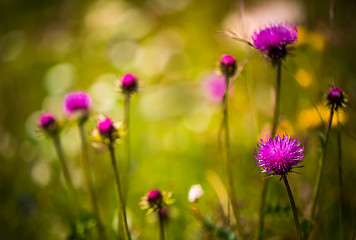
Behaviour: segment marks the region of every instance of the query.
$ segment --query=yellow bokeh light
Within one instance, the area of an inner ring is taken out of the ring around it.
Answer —
[[[298,119],[298,127],[301,129],[307,129],[319,126],[321,124],[321,120],[320,117],[315,108],[312,107],[304,110],[300,112]],[[321,117],[325,123],[328,122],[329,117],[330,113],[330,109],[327,107],[322,105],[318,105],[317,107],[320,113]],[[341,110],[342,111],[338,111],[339,119],[341,123],[345,123],[347,119],[347,115]],[[333,119],[332,126],[333,127],[337,126],[337,121],[336,114],[335,114]]]
[[[311,74],[304,69],[300,68],[300,70],[299,68],[296,74],[296,79],[301,86],[304,87],[308,87],[310,86],[312,82],[312,78]]]
[[[298,32],[298,38],[297,45],[301,45],[306,44],[310,45],[312,48],[318,51],[323,51],[325,46],[325,42],[326,40],[324,36],[317,32],[315,32],[309,31],[303,27],[299,27],[297,28]]]

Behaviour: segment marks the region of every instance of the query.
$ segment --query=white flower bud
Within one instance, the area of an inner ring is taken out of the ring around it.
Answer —
[[[200,184],[196,184],[198,185],[192,185],[189,191],[188,201],[189,200],[191,202],[197,202],[203,193],[204,191],[202,189]]]

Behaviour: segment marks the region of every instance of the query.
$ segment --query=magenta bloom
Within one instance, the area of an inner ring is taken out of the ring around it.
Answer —
[[[214,101],[220,101],[222,100],[226,90],[226,85],[225,78],[222,76],[212,75],[206,79],[205,84],[204,84],[207,91],[209,97]]]
[[[338,108],[343,108],[345,105],[346,100],[345,99],[343,91],[339,88],[330,88],[329,92],[327,96],[327,103],[328,105],[336,110],[338,110]]]
[[[137,92],[138,86],[138,80],[136,76],[130,73],[128,73],[123,76],[121,80],[121,85],[122,91],[126,94],[131,94],[135,92]]]
[[[251,35],[253,42],[253,46],[260,51],[264,52],[268,56],[273,60],[279,60],[284,59],[287,53],[287,45],[297,42],[297,27],[289,23],[284,24],[276,24],[266,28],[254,32],[252,36]]]
[[[88,111],[91,105],[92,101],[90,95],[86,93],[81,91],[76,91],[78,92],[72,92],[67,94],[64,99],[63,106],[64,110],[66,114],[70,115],[77,112],[86,114]]]
[[[38,126],[43,130],[47,132],[52,132],[57,129],[57,122],[53,114],[49,113],[45,113],[41,115],[38,120]]]
[[[220,62],[220,66],[222,73],[226,76],[230,77],[234,75],[236,71],[237,67],[237,64],[235,58],[229,55],[222,55]]]
[[[283,135],[283,138],[276,134],[275,138],[267,138],[267,141],[265,143],[261,138],[261,142],[257,144],[258,149],[255,152],[255,157],[257,161],[257,165],[262,168],[262,172],[267,172],[270,176],[275,175],[283,175],[287,174],[292,171],[293,167],[300,163],[305,156],[304,150],[304,146],[301,141],[292,138],[287,135]]]
[[[156,189],[155,190],[151,190],[148,194],[147,196],[147,200],[150,205],[150,206],[159,205],[161,202],[163,198],[161,191],[160,191]]]
[[[111,136],[112,133],[115,129],[113,123],[111,119],[107,117],[108,118],[106,118],[102,120],[97,123],[97,127],[99,132],[102,136]]]

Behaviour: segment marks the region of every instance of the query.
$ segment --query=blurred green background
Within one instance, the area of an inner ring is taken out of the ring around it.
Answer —
[[[132,230],[136,239],[156,239],[157,223],[153,216],[148,216],[137,206],[142,196],[153,188],[172,191],[176,202],[171,207],[167,231],[168,239],[204,239],[204,232],[191,213],[187,197],[190,185],[200,183],[205,191],[200,202],[201,212],[219,224],[223,223],[220,201],[224,203],[224,190],[219,183],[225,182],[218,147],[218,131],[221,119],[221,106],[210,99],[203,81],[216,72],[221,54],[231,54],[240,62],[250,58],[233,85],[230,100],[230,125],[235,184],[247,234],[254,236],[263,178],[253,156],[257,141],[267,133],[272,119],[275,70],[256,50],[217,32],[232,30],[249,40],[253,29],[276,22],[291,21],[298,26],[298,43],[285,62],[282,77],[280,132],[301,138],[305,142],[306,158],[299,174],[290,174],[290,181],[301,216],[307,216],[316,175],[320,151],[319,134],[324,130],[312,103],[317,105],[325,119],[329,116],[324,100],[329,84],[333,82],[347,92],[349,103],[347,109],[341,112],[344,194],[343,211],[345,234],[350,240],[355,225],[353,219],[356,196],[355,188],[356,152],[352,152],[356,137],[355,113],[356,67],[356,24],[354,17],[356,6],[352,1],[336,0],[334,27],[329,25],[329,1],[259,1],[147,0],[47,1],[1,0],[0,8],[0,239],[64,239],[70,234],[68,201],[59,163],[51,141],[39,136],[36,130],[37,118],[41,112],[50,111],[63,119],[62,100],[67,91],[82,90],[90,93],[94,102],[92,114],[103,113],[119,121],[123,116],[123,98],[115,89],[114,82],[125,73],[132,72],[140,78],[140,92],[132,97],[131,125],[132,161],[128,199],[128,211]],[[337,128],[332,128],[322,185],[317,224],[313,237],[317,239],[340,239],[339,211],[340,207],[337,171]],[[268,214],[266,220],[266,239],[289,239],[293,237],[294,225],[286,192],[278,177],[273,177],[268,195]],[[113,231],[116,203],[113,179],[108,152],[89,149],[96,187],[106,229]],[[89,208],[83,184],[79,161],[80,154],[78,128],[72,127],[63,132],[63,144],[83,210]],[[87,133],[96,125],[92,117],[87,126]],[[117,152],[120,161],[122,149],[118,145]]]

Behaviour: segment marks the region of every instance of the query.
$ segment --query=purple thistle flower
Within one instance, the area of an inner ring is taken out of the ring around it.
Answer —
[[[52,113],[45,113],[41,115],[38,120],[38,126],[43,130],[49,133],[51,133],[57,130],[58,124],[57,126],[57,121]]]
[[[131,94],[135,92],[137,92],[138,86],[138,80],[136,76],[130,73],[128,73],[123,76],[121,80],[121,88],[123,92],[123,93],[127,94]]]
[[[111,136],[112,133],[115,129],[114,125],[111,119],[107,117],[106,118],[102,120],[97,123],[97,127],[99,132],[102,136]]]
[[[332,87],[329,91],[327,97],[327,104],[331,107],[335,109],[333,110],[338,110],[338,108],[342,108],[345,107],[346,100],[343,92],[340,88]]]
[[[263,52],[273,60],[279,60],[284,59],[287,53],[287,49],[286,46],[293,43],[297,42],[297,27],[289,23],[283,23],[285,24],[279,23],[281,24],[275,24],[255,32],[252,34],[253,46],[260,51]]]
[[[81,91],[76,91],[78,92],[73,92],[69,93],[65,96],[63,104],[64,112],[69,115],[78,112],[83,114],[87,114],[92,102],[90,95],[86,93]]]
[[[275,138],[267,138],[267,141],[265,143],[261,138],[261,142],[257,144],[258,149],[256,150],[254,155],[257,161],[257,165],[262,168],[262,172],[267,172],[270,176],[275,175],[283,175],[287,174],[292,171],[293,167],[300,163],[305,156],[304,150],[304,146],[301,141],[292,138],[287,135],[283,135],[283,138],[276,134]]]
[[[230,77],[234,75],[236,71],[237,67],[236,59],[232,56],[228,55],[222,55],[220,62],[220,64],[221,72],[226,76]]]

